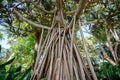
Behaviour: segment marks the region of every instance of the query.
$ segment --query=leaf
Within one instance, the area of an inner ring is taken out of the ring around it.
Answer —
[[[20,75],[21,73],[21,71],[22,67],[20,66],[17,68],[16,69],[14,75],[16,77]]]
[[[5,66],[13,62],[15,58],[16,57],[13,58],[6,62],[0,65],[0,68]]]
[[[14,75],[16,68],[15,67],[11,65],[11,66],[8,72],[9,74],[7,78],[7,80],[14,80]]]
[[[17,67],[15,72],[17,72],[21,71],[22,66],[18,66],[20,67]]]
[[[20,80],[28,80],[26,79],[30,76],[30,72],[32,67],[29,67],[23,75],[21,76]]]
[[[48,80],[46,78],[42,78],[41,80]]]
[[[7,78],[9,74],[10,73],[3,73],[1,74],[0,75],[0,80],[7,80]]]

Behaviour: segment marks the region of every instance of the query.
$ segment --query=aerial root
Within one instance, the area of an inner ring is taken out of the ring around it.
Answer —
[[[48,80],[91,80],[90,75],[88,73],[87,68],[86,68],[81,56],[76,45],[75,41],[71,39],[72,32],[70,29],[68,33],[65,31],[67,30],[59,27],[55,27],[52,31],[50,31],[48,35],[47,35],[45,40],[42,40],[41,44],[40,42],[40,47],[38,49],[37,59],[35,64],[33,72],[31,76],[31,80],[40,80],[40,79],[45,77]],[[41,35],[42,37],[44,36],[42,35]],[[72,45],[71,43],[72,40]],[[72,53],[71,51],[72,48]],[[72,72],[74,73],[71,73]]]

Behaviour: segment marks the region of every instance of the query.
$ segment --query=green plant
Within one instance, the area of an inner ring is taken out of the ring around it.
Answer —
[[[21,71],[21,66],[17,67],[18,68],[15,67],[11,64],[14,60],[16,58],[13,58],[8,61],[0,65],[0,79],[3,80],[27,80],[28,79],[30,75],[31,67],[29,67],[26,71],[22,72]],[[9,66],[9,67],[8,68],[8,66]]]
[[[119,80],[120,79],[120,65],[119,64],[115,66],[113,66],[110,63],[107,63],[107,62],[103,62],[99,64],[99,66],[98,65],[96,66],[97,69],[96,69],[97,76],[99,79],[105,79],[105,80]],[[98,69],[99,68],[99,69]]]

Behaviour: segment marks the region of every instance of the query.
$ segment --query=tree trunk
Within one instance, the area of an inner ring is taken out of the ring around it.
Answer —
[[[80,0],[76,10],[72,11],[73,15],[73,17],[70,22],[67,23],[65,17],[64,19],[64,15],[71,13],[69,12],[64,12],[65,9],[63,0],[57,0],[57,10],[54,11],[54,13],[49,11],[44,10],[38,6],[34,4],[36,4],[36,3],[30,0],[31,3],[42,11],[48,14],[54,14],[54,17],[53,17],[51,26],[45,26],[34,22],[22,16],[15,8],[14,11],[19,17],[33,26],[37,27],[38,28],[42,28],[42,29],[41,33],[37,32],[36,33],[36,38],[35,43],[36,41],[35,53],[37,53],[37,57],[35,54],[36,59],[33,61],[35,62],[31,76],[31,80],[39,80],[43,78],[45,78],[48,80],[91,80],[90,74],[89,73],[87,69],[85,64],[84,64],[83,60],[74,40],[74,31],[75,25],[79,19],[81,14],[85,8],[86,6],[87,0]],[[47,35],[44,34],[47,32]]]
[[[40,79],[45,77],[48,80],[87,80],[91,80],[90,76],[81,57],[75,42],[74,39],[74,29],[76,17],[74,17],[72,28],[73,29],[69,28],[69,25],[65,23],[64,19],[63,18],[63,14],[60,12],[58,12],[58,14],[54,16],[53,23],[51,27],[52,28],[48,33],[45,39],[42,38],[43,34],[41,34],[41,36],[38,48],[37,56],[36,61],[33,72],[31,76],[31,80],[40,80]],[[57,24],[56,21],[56,16],[57,18]]]
[[[35,29],[36,33],[35,31],[35,39],[34,44],[35,44],[34,48],[34,52],[33,63],[33,69],[36,61],[38,46],[39,44],[40,36],[41,34],[40,29]]]

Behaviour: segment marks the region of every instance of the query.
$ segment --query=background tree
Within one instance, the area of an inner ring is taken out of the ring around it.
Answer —
[[[119,38],[118,34],[120,34],[116,31],[118,30],[120,25],[119,20],[119,7],[120,7],[119,5],[120,1],[118,0],[114,1],[110,0],[111,1],[107,0],[106,1],[102,0],[100,1],[96,4],[93,4],[91,8],[86,9],[85,13],[87,22],[85,24],[87,23],[88,24],[92,34],[98,39],[98,43],[100,44],[100,47],[103,53],[103,57],[109,62],[113,65],[116,65],[118,62],[119,61],[118,56],[119,52],[118,54]],[[103,47],[103,45],[106,45],[106,47],[109,51],[109,53],[106,53],[106,52]],[[113,38],[116,41],[112,42]],[[111,58],[110,56],[111,54]]]

